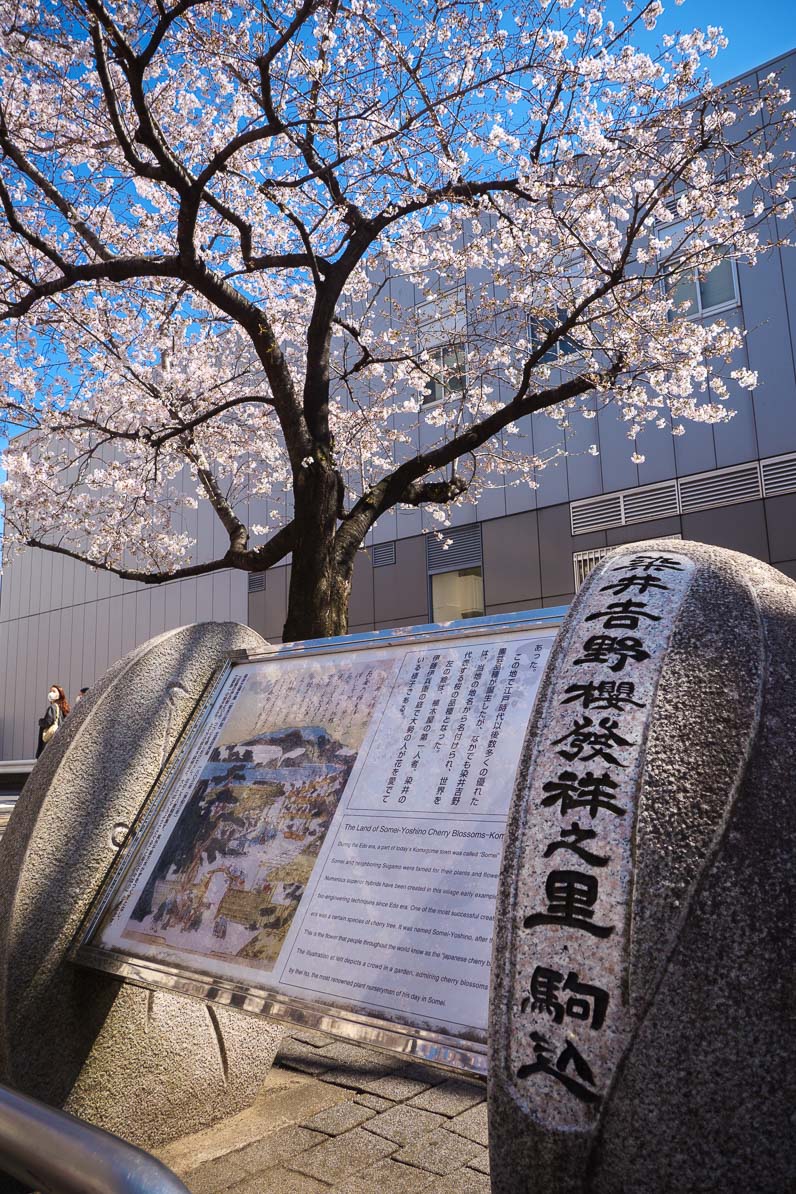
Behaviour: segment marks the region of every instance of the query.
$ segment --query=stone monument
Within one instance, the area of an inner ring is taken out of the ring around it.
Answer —
[[[251,629],[234,623],[205,623],[168,632],[139,647],[112,667],[75,709],[36,764],[0,845],[0,1081],[148,1148],[206,1126],[249,1105],[270,1068],[281,1034],[276,1026],[229,1009],[165,992],[148,991],[101,973],[78,968],[66,960],[67,952],[128,830],[212,674],[231,650],[263,650],[267,644]]]
[[[589,575],[559,634],[526,737],[504,849],[493,955],[490,1019],[490,1139],[493,1194],[692,1194],[699,1192],[778,1194],[791,1185],[787,1090],[794,1063],[787,1014],[789,938],[788,877],[796,778],[796,583],[756,560],[725,550],[677,540],[656,540],[616,549]]]

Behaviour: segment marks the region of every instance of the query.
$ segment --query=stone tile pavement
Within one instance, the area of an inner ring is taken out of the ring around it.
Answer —
[[[293,1029],[283,1043],[278,1059],[251,1108],[209,1129],[166,1145],[156,1154],[179,1175],[193,1194],[417,1194],[490,1194],[485,1083],[452,1076],[449,1072],[339,1041],[313,1030]]]

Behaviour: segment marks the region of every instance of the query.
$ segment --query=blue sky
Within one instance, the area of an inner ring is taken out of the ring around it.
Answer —
[[[729,39],[729,47],[711,63],[711,72],[714,82],[723,82],[758,66],[783,53],[796,47],[796,3],[792,0],[687,0],[679,7],[670,0],[662,0],[665,10],[654,36],[677,29],[703,28],[709,25],[720,25]]]

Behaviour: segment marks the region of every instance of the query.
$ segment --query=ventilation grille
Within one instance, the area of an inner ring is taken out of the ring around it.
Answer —
[[[785,455],[651,485],[570,503],[572,535],[578,535],[687,513],[718,506],[725,506],[796,491],[796,452]]]
[[[716,506],[734,504],[756,499],[762,496],[759,465],[755,462],[749,465],[695,476],[681,480],[679,484],[681,509],[684,513]]]
[[[676,480],[665,484],[641,489],[622,495],[622,501],[625,523],[653,520],[678,514],[678,497]]]
[[[248,574],[248,593],[251,594],[265,591],[266,585],[266,576],[265,572],[259,572]]]
[[[764,496],[769,497],[789,492],[796,490],[796,453],[785,456],[775,457],[761,462],[761,468]]]
[[[590,572],[607,554],[610,548],[607,547],[573,553],[574,585],[575,592],[577,592]]]
[[[573,553],[574,588],[576,593],[591,571],[610,551],[614,550],[614,546],[621,546],[625,548],[632,548],[635,544],[614,545]],[[668,539],[681,539],[683,535],[677,534],[662,536]]]
[[[396,562],[396,548],[394,542],[386,542],[372,546],[372,561],[373,567],[380,567],[394,565]]]
[[[426,537],[427,565],[429,574],[445,572],[480,566],[482,562],[481,528],[478,523],[441,532],[441,538],[431,534]]]
[[[578,534],[623,525],[622,495],[615,494],[579,503],[571,503],[572,534]]]

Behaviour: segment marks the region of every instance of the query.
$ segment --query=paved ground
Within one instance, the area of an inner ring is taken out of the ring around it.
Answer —
[[[293,1030],[252,1108],[208,1130],[176,1141],[157,1154],[180,1176],[193,1194],[329,1194],[489,1194],[485,1083],[455,1078],[447,1072],[341,1042],[310,1030]]]

